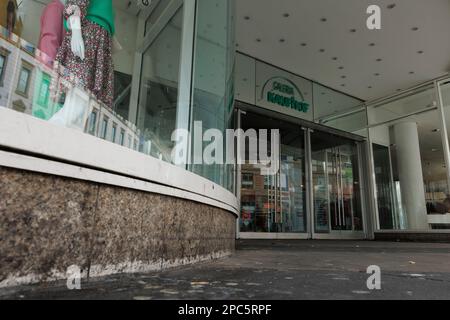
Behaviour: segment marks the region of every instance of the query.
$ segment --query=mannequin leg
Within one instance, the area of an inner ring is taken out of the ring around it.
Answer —
[[[72,88],[68,93],[63,108],[53,115],[49,122],[54,124],[82,131],[84,131],[86,126],[86,122],[89,115],[89,96],[81,90],[77,88]]]

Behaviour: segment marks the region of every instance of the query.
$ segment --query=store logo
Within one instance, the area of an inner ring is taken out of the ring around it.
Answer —
[[[277,76],[267,80],[262,89],[261,100],[265,98],[267,102],[288,108],[293,109],[297,111],[307,113],[309,110],[310,105],[306,102],[303,95],[297,86],[294,82],[286,78]]]

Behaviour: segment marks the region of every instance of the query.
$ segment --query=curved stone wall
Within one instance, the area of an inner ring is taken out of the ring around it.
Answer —
[[[182,199],[78,180],[14,169],[0,167],[0,286],[7,286],[59,279],[65,279],[68,266],[76,265],[81,268],[83,277],[91,277],[126,272],[144,272],[226,256],[234,252],[236,218],[234,214],[218,208]]]

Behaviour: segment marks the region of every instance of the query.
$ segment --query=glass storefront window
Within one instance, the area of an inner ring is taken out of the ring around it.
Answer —
[[[183,13],[183,9],[180,9],[156,38],[147,50],[144,52],[142,65],[140,91],[140,95],[137,120],[137,126],[142,133],[142,143],[141,147],[144,152],[152,156],[168,162],[172,162],[171,153],[174,143],[171,139],[172,134],[176,127],[176,122],[178,95],[179,67],[181,44],[181,29]]]
[[[203,132],[211,129],[216,130],[226,137],[226,129],[234,129],[234,57],[235,53],[234,38],[234,13],[234,1],[212,0],[197,0],[197,23],[196,28],[193,89],[194,87],[191,129],[200,122]],[[234,165],[208,164],[202,164],[194,164],[190,167],[192,171],[233,191],[234,181]],[[204,142],[203,150],[212,142]],[[202,158],[202,155],[193,155],[193,158]],[[222,155],[225,155],[225,144]],[[193,149],[193,153],[200,151]]]
[[[374,164],[376,183],[378,210],[380,229],[390,230],[395,229],[420,229],[425,230],[431,227],[438,229],[443,226],[430,224],[430,218],[437,215],[445,215],[450,213],[450,199],[447,176],[447,169],[445,161],[439,116],[438,111],[434,110],[418,114],[375,127],[370,129],[374,159]]]
[[[137,1],[99,0],[111,4],[111,9],[104,10],[103,23],[92,23],[90,1],[30,0],[7,0],[15,5],[14,23],[7,23],[0,18],[0,107],[6,107],[48,121],[50,125],[58,125],[68,127],[120,145],[167,162],[173,162],[172,151],[175,144],[172,140],[172,134],[177,129],[190,129],[190,122],[198,120],[204,123],[205,129],[214,128],[222,132],[234,125],[233,107],[234,85],[234,1],[207,1],[155,0],[139,6]],[[65,8],[74,4],[80,6],[82,34],[86,58],[94,55],[95,59],[81,59],[74,56],[70,43],[72,33],[62,22],[68,18]],[[196,173],[233,191],[235,178],[233,166],[201,166],[189,168]],[[192,68],[184,63],[192,54],[195,60]],[[180,109],[187,119],[180,119]],[[191,29],[196,31],[195,35],[188,34]],[[51,34],[51,39],[47,41],[46,34]],[[181,88],[189,88],[181,93]]]

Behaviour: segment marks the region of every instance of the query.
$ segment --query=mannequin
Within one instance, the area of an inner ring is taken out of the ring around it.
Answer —
[[[81,130],[84,130],[89,112],[89,92],[99,101],[112,108],[113,98],[113,65],[112,60],[113,38],[115,32],[114,15],[112,0],[65,0],[64,23],[67,32],[63,39],[62,44],[58,51],[56,58],[57,65],[63,66],[64,70],[60,76],[70,81],[75,77],[83,90],[78,87],[71,88],[67,95],[64,107],[50,119],[50,122]]]
[[[63,20],[64,8],[66,0],[53,0],[45,7],[41,17],[40,24],[41,28],[40,33],[38,48],[42,53],[41,58],[42,62],[50,66],[52,66],[57,54],[57,52],[61,45],[65,34],[65,30],[63,24]]]

